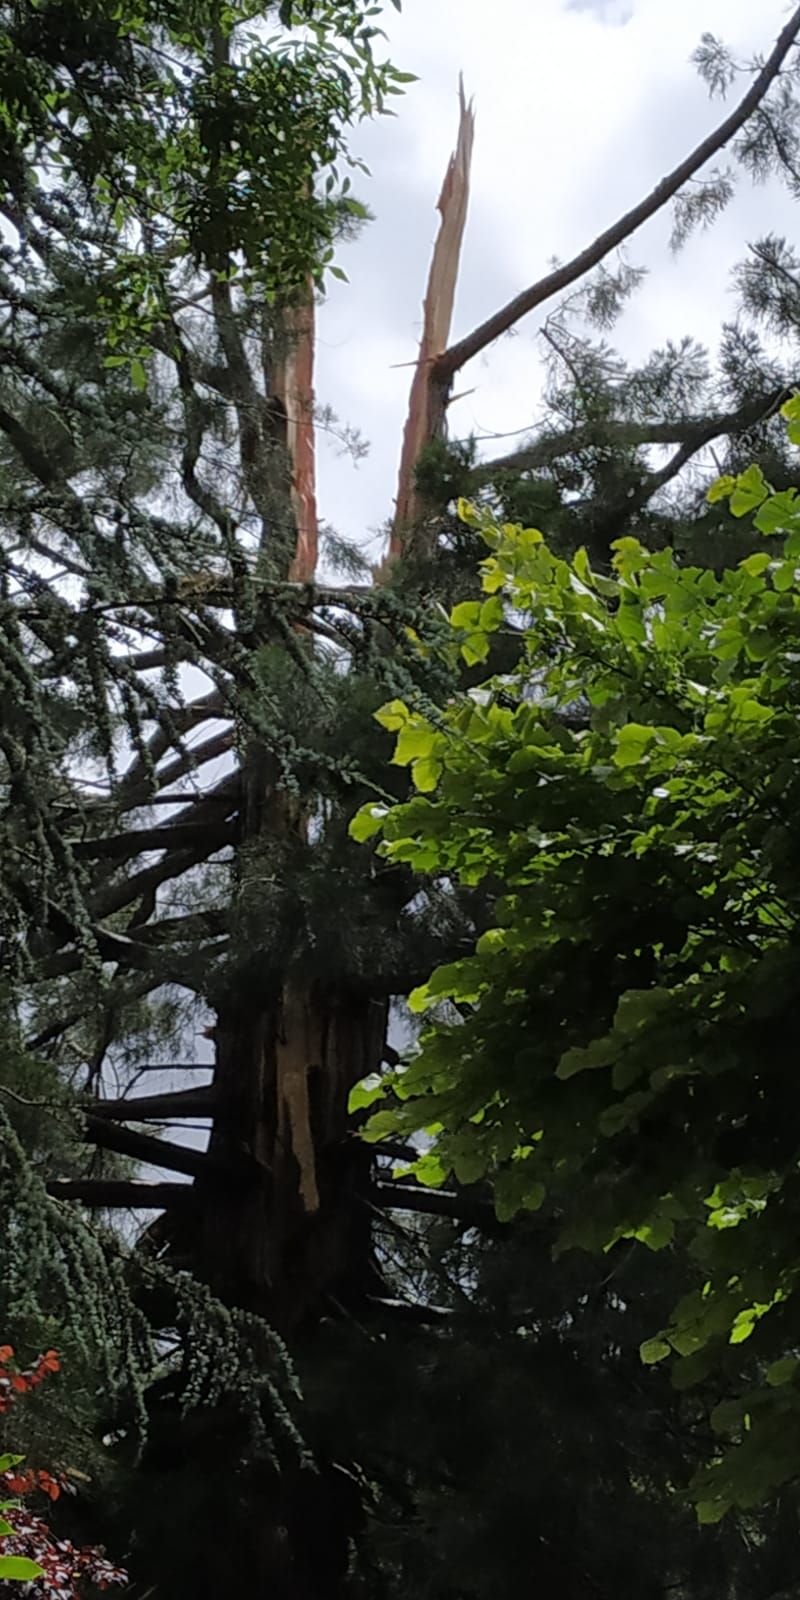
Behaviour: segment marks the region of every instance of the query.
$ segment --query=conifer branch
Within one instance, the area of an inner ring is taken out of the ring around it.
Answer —
[[[588,423],[554,434],[546,434],[532,443],[508,454],[476,465],[470,475],[475,484],[490,483],[498,472],[519,472],[547,467],[555,462],[601,443],[621,449],[674,444],[689,447],[694,454],[718,437],[739,434],[765,420],[775,413],[789,392],[784,386],[747,402],[733,411],[663,422],[641,422],[607,419],[596,424]]]

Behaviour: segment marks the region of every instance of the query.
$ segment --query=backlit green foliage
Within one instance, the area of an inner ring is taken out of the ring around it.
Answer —
[[[800,782],[800,504],[794,489],[776,495],[754,467],[711,491],[763,535],[762,548],[722,576],[677,564],[670,549],[651,553],[630,537],[616,541],[611,577],[593,571],[583,550],[570,563],[554,556],[540,532],[473,516],[491,550],[481,567],[485,599],[455,608],[454,645],[470,665],[485,658],[494,635],[510,631],[521,646],[518,668],[464,694],[435,723],[395,700],[378,717],[399,736],[394,761],[409,765],[418,793],[403,806],[362,808],[352,827],[356,838],[380,835],[379,853],[439,879],[496,890],[495,919],[467,957],[437,970],[411,1003],[431,1019],[414,1058],[358,1100],[380,1102],[367,1125],[367,1138],[428,1130],[433,1146],[417,1165],[421,1182],[491,1180],[501,1219],[551,1200],[562,1216],[560,1245],[609,1250],[621,1238],[687,1252],[697,1284],[641,1349],[645,1364],[670,1359],[678,1388],[712,1382],[720,1453],[695,1474],[693,1490],[701,1522],[717,1521],[731,1505],[752,1506],[797,1474],[800,1457],[800,1104],[796,1090],[797,994],[800,978],[800,860],[796,822]],[[793,442],[800,442],[800,397],[783,408]]]

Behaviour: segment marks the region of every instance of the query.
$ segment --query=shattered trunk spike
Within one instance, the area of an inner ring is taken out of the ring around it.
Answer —
[[[410,393],[408,413],[404,431],[394,524],[387,558],[390,562],[402,553],[405,535],[419,519],[422,509],[414,482],[415,467],[423,448],[440,433],[444,425],[444,398],[432,381],[432,363],[447,349],[468,203],[471,159],[474,135],[474,113],[472,104],[465,101],[463,80],[459,78],[460,121],[456,149],[450,160],[438,202],[441,220],[432,258],[423,310],[423,326],[418,359]]]

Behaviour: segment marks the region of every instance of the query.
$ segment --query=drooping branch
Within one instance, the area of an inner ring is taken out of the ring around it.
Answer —
[[[113,963],[122,971],[140,971],[151,972],[163,982],[179,983],[196,990],[201,982],[196,952],[163,955],[149,945],[121,934],[95,926],[91,929],[100,957],[104,962]],[[82,948],[61,949],[40,962],[36,974],[40,982],[80,971],[86,961]]]
[[[800,10],[798,6],[781,32],[769,56],[736,108],[640,202],[600,234],[593,242],[564,265],[547,274],[518,295],[432,362],[431,384],[446,397],[454,375],[470,360],[534,309],[568,288],[591,271],[670,201],[698,171],[725,148],[759,106],[775,81],[788,54],[800,34]]]
[[[45,1050],[57,1040],[83,1020],[86,1014],[86,1001],[82,1001],[78,1004],[25,1040],[25,1049],[34,1054]],[[159,976],[151,973],[128,986],[125,993],[125,1002],[130,1003],[147,995],[164,980]]]

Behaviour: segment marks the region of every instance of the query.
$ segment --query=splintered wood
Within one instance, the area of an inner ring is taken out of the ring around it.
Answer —
[[[430,381],[430,363],[447,349],[469,196],[470,169],[474,135],[474,114],[472,103],[466,104],[462,78],[459,82],[460,123],[456,148],[450,160],[438,202],[441,219],[432,259],[423,310],[423,327],[418,359],[409,397],[409,407],[404,431],[394,524],[389,549],[389,562],[402,552],[404,530],[414,526],[422,511],[414,481],[414,471],[421,452],[436,434],[438,423],[436,398]]]
[[[321,1038],[310,995],[290,979],[284,986],[282,1016],[276,1051],[277,1128],[278,1150],[293,1156],[299,1170],[299,1189],[305,1211],[310,1214],[320,1208],[309,1092],[309,1070],[321,1058]]]

